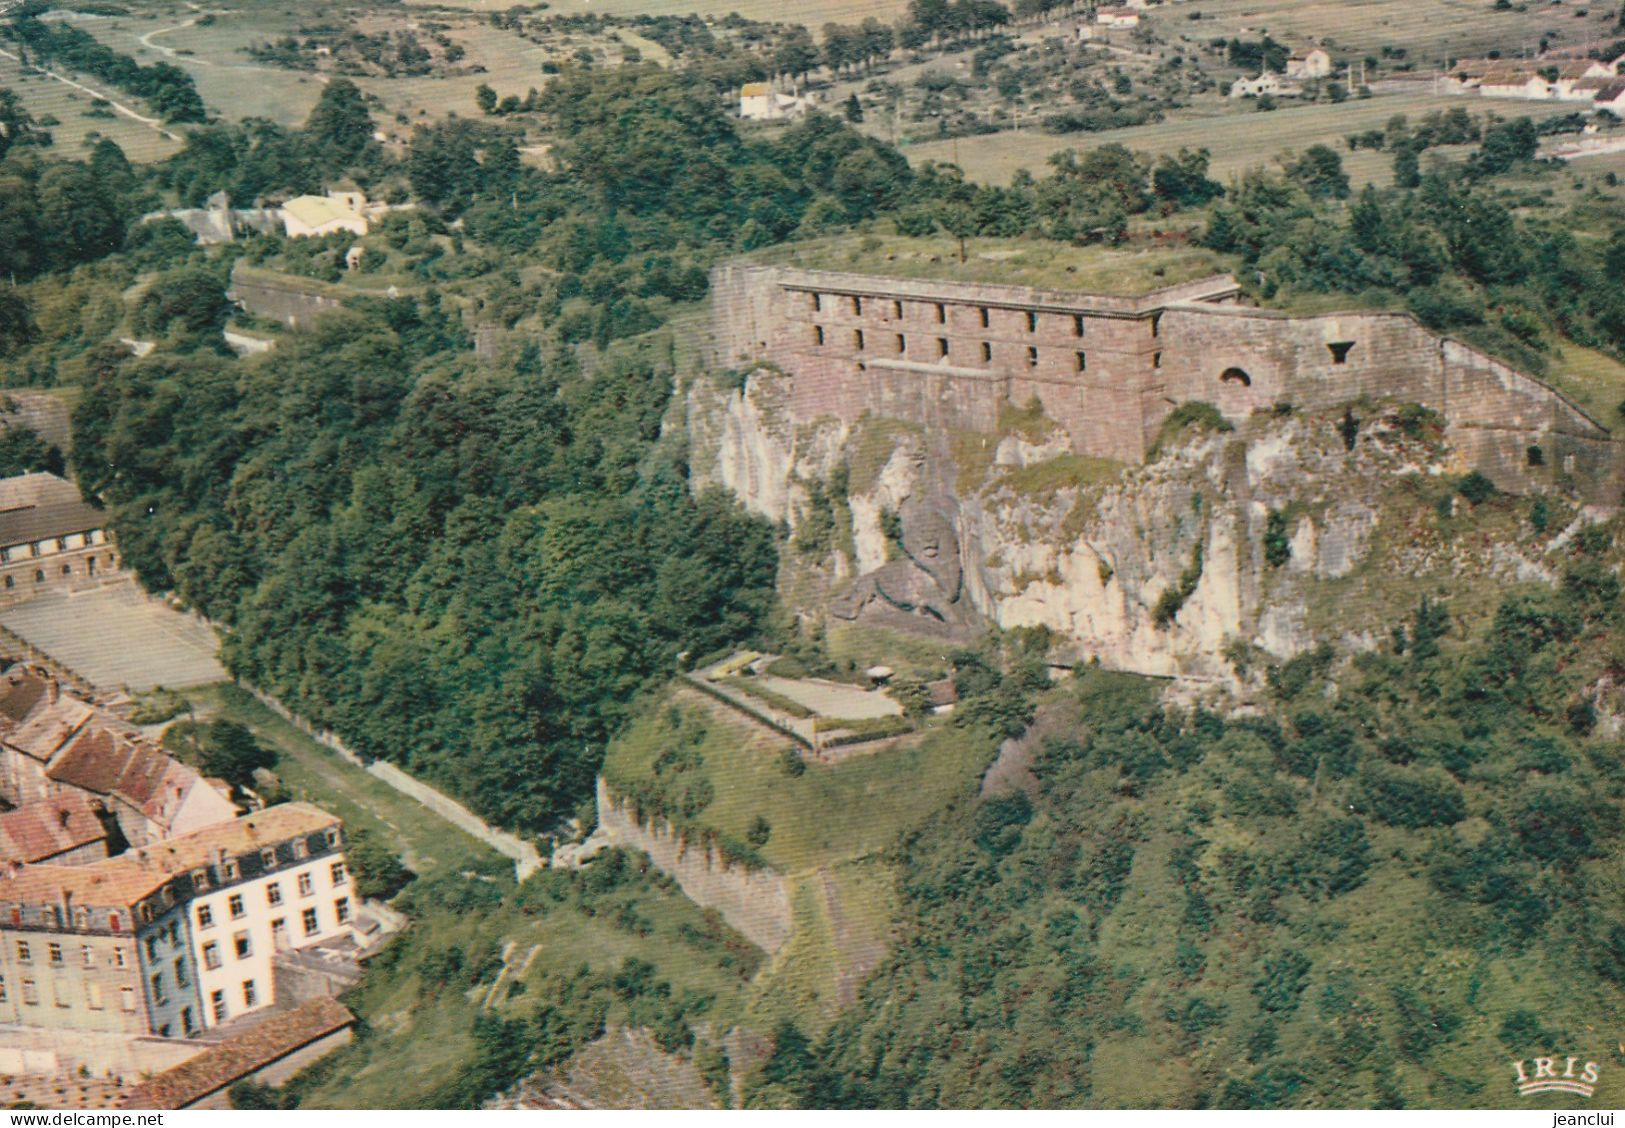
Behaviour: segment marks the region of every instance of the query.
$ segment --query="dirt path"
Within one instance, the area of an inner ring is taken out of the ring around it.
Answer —
[[[0,56],[16,62],[26,70],[49,77],[106,102],[116,111],[154,130],[172,141],[181,142],[183,138],[164,128],[158,119],[143,115],[103,93],[48,69],[24,63],[20,56],[0,48]],[[6,10],[0,6],[0,13]]]

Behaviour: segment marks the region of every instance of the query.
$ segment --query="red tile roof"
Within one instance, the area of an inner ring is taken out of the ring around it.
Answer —
[[[82,846],[107,839],[107,830],[98,817],[98,804],[88,796],[78,793],[67,793],[61,796],[33,803],[0,815],[0,859],[25,863],[43,861]]]
[[[294,1010],[270,1016],[266,1020],[133,1088],[119,1099],[115,1107],[126,1109],[172,1110],[186,1108],[323,1037],[354,1024],[354,1016],[335,1000],[323,997],[306,1002]]]

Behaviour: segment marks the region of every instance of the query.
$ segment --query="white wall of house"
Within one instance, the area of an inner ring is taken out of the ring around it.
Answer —
[[[189,908],[206,1026],[211,1027],[274,1003],[273,955],[279,950],[307,947],[348,933],[357,903],[341,851],[289,864],[262,876],[223,887],[195,898]]]

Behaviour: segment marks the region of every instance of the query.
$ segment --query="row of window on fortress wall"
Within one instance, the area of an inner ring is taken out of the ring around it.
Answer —
[[[951,338],[937,337],[929,358],[937,360],[955,360]],[[854,352],[861,354],[870,352],[871,335],[860,329],[851,331],[851,344]],[[909,360],[907,336],[899,333],[890,335],[892,356]],[[995,347],[993,342],[981,341],[978,355],[981,364],[990,365],[995,362]],[[831,333],[822,326],[814,325],[812,345],[822,348],[831,342]],[[1031,368],[1038,368],[1042,360],[1039,346],[1026,346],[1024,350],[1025,363]],[[1087,371],[1087,354],[1083,349],[1073,352],[1073,363],[1077,372]],[[1153,367],[1160,367],[1161,352],[1152,354]]]
[[[867,301],[870,309],[881,308],[881,318],[901,322],[909,320],[909,313],[904,301],[897,299],[882,299],[857,295],[839,297],[813,292],[805,295],[809,311],[814,314],[840,312],[842,302],[854,317],[865,316]],[[1075,339],[1085,338],[1088,316],[1082,313],[1060,314],[1042,314],[1034,310],[1004,310],[999,312],[1021,313],[1024,321],[1025,333],[1036,335],[1048,327],[1045,323],[1052,319]],[[994,307],[984,305],[966,306],[941,302],[919,302],[910,304],[926,311],[926,323],[947,326],[950,321],[949,310],[976,309],[975,322],[982,330],[993,328]],[[1153,313],[1143,318],[1152,339],[1160,336],[1161,313]]]

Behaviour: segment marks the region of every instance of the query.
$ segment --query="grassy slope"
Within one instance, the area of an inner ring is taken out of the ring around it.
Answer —
[[[1196,279],[1228,269],[1223,257],[1200,248],[1088,249],[1043,240],[978,237],[967,240],[967,262],[960,263],[958,241],[945,236],[917,237],[878,235],[844,235],[785,245],[749,256],[750,260],[809,269],[857,271],[894,277],[995,283],[1129,295]]]
[[[1185,114],[1160,123],[1083,135],[1059,136],[1036,131],[1010,132],[913,145],[904,150],[912,163],[957,161],[971,180],[1005,184],[1019,167],[1043,174],[1049,154],[1065,149],[1085,150],[1115,142],[1152,155],[1175,152],[1181,148],[1208,148],[1212,155],[1212,175],[1221,180],[1255,166],[1269,166],[1279,154],[1323,142],[1344,153],[1346,167],[1355,182],[1387,183],[1392,159],[1385,154],[1347,154],[1345,135],[1380,128],[1394,115],[1405,114],[1414,119],[1430,111],[1462,106],[1477,114],[1492,110],[1503,117],[1528,116],[1537,119],[1573,110],[1570,103],[1487,101],[1464,97],[1391,95],[1331,104],[1294,105],[1283,99],[1279,109],[1266,114],[1254,111],[1251,101],[1239,101],[1223,116]]]
[[[143,163],[163,159],[179,151],[182,144],[167,138],[156,129],[111,110],[112,117],[84,117],[91,108],[92,96],[58,81],[35,73],[24,73],[18,62],[0,56],[0,87],[8,87],[17,95],[27,111],[37,118],[52,114],[59,123],[49,127],[55,144],[45,153],[71,157],[85,157],[98,139],[105,137],[116,142],[132,162]],[[93,77],[79,76],[74,79],[87,87],[105,92],[109,98],[148,116],[154,116],[142,102]]]
[[[886,851],[903,831],[918,824],[974,779],[986,762],[987,752],[963,730],[949,727],[933,730],[922,740],[904,741],[869,755],[855,756],[832,765],[810,764],[802,775],[793,777],[785,769],[783,756],[788,740],[689,690],[678,689],[647,707],[610,748],[603,771],[613,787],[649,774],[652,763],[668,745],[667,704],[672,702],[705,725],[703,773],[712,781],[715,796],[696,821],[742,842],[757,815],[767,818],[773,833],[761,853],[780,872],[795,874]]]

